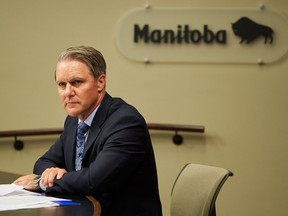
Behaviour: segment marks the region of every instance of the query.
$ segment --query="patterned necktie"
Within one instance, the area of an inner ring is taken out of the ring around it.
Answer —
[[[87,125],[83,122],[79,122],[77,129],[77,135],[76,150],[75,165],[75,169],[76,171],[81,170],[82,165],[82,161],[84,152],[85,136],[84,136],[87,131],[89,130],[89,126]]]

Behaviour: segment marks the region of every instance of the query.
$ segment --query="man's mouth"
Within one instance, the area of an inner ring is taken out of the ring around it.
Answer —
[[[70,105],[74,105],[79,103],[75,101],[67,101],[69,102],[65,102],[65,106]]]

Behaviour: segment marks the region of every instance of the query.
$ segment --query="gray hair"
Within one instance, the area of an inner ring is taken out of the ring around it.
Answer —
[[[97,78],[102,74],[106,74],[106,64],[105,60],[103,56],[99,51],[92,47],[86,46],[79,46],[75,47],[71,47],[61,53],[58,58],[57,63],[66,60],[77,60],[82,62],[85,63],[92,73],[95,78]]]

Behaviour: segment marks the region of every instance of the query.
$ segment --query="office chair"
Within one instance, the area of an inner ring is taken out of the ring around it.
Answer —
[[[216,210],[215,205],[216,199],[221,188],[229,176],[233,176],[232,172],[223,168],[211,166],[190,163],[185,165],[178,175],[175,181],[172,189],[171,198],[171,204],[170,208],[171,212],[170,216],[216,216]]]

